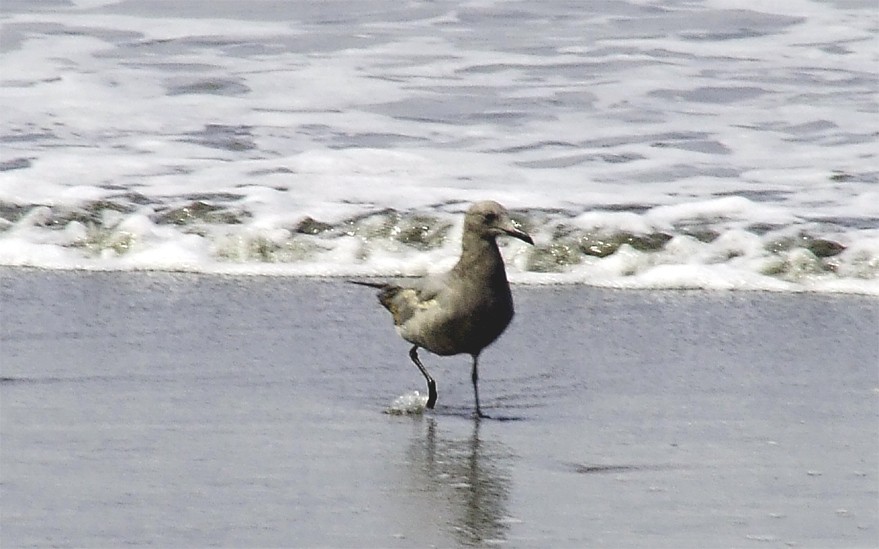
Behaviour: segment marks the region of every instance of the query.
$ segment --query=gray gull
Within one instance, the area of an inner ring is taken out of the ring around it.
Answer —
[[[514,307],[502,257],[496,242],[496,236],[508,235],[533,245],[533,240],[528,234],[515,227],[506,209],[495,201],[485,201],[473,204],[465,214],[461,256],[457,263],[449,272],[415,279],[379,283],[360,281],[350,282],[379,289],[378,300],[392,314],[396,330],[402,338],[413,344],[408,355],[424,376],[428,385],[427,408],[433,408],[437,399],[436,384],[420,360],[417,351],[422,348],[442,357],[466,353],[472,356],[471,376],[474,392],[477,417],[484,417],[480,407],[478,387],[478,360],[480,353],[503,333],[514,316]]]

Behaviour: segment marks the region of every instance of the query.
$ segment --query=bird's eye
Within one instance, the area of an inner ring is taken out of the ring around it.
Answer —
[[[496,222],[498,218],[498,214],[493,212],[489,212],[487,213],[486,213],[484,218],[487,223],[491,224]]]

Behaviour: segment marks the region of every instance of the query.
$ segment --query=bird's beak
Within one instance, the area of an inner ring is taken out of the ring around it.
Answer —
[[[508,235],[528,243],[529,244],[534,245],[533,239],[526,233],[518,229],[511,226],[511,227],[502,228],[503,232]]]

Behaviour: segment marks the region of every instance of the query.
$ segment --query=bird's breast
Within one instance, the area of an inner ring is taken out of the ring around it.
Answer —
[[[409,341],[439,355],[452,355],[462,353],[476,354],[498,338],[510,323],[514,313],[511,299],[505,295],[495,296],[470,293],[471,298],[465,302],[457,300],[455,307],[444,307],[442,301],[433,307],[419,311],[409,321],[398,327],[399,334]]]

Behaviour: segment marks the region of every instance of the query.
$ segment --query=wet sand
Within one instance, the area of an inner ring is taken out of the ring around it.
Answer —
[[[436,547],[501,545],[523,547],[876,547],[879,535],[879,300],[868,297],[747,292],[616,291],[584,287],[513,287],[518,315],[505,335],[481,358],[480,397],[492,420],[473,421],[468,357],[422,357],[439,385],[437,410],[410,417],[382,413],[398,395],[426,387],[372,291],[333,280],[0,269],[0,432],[1,546],[145,546]]]

